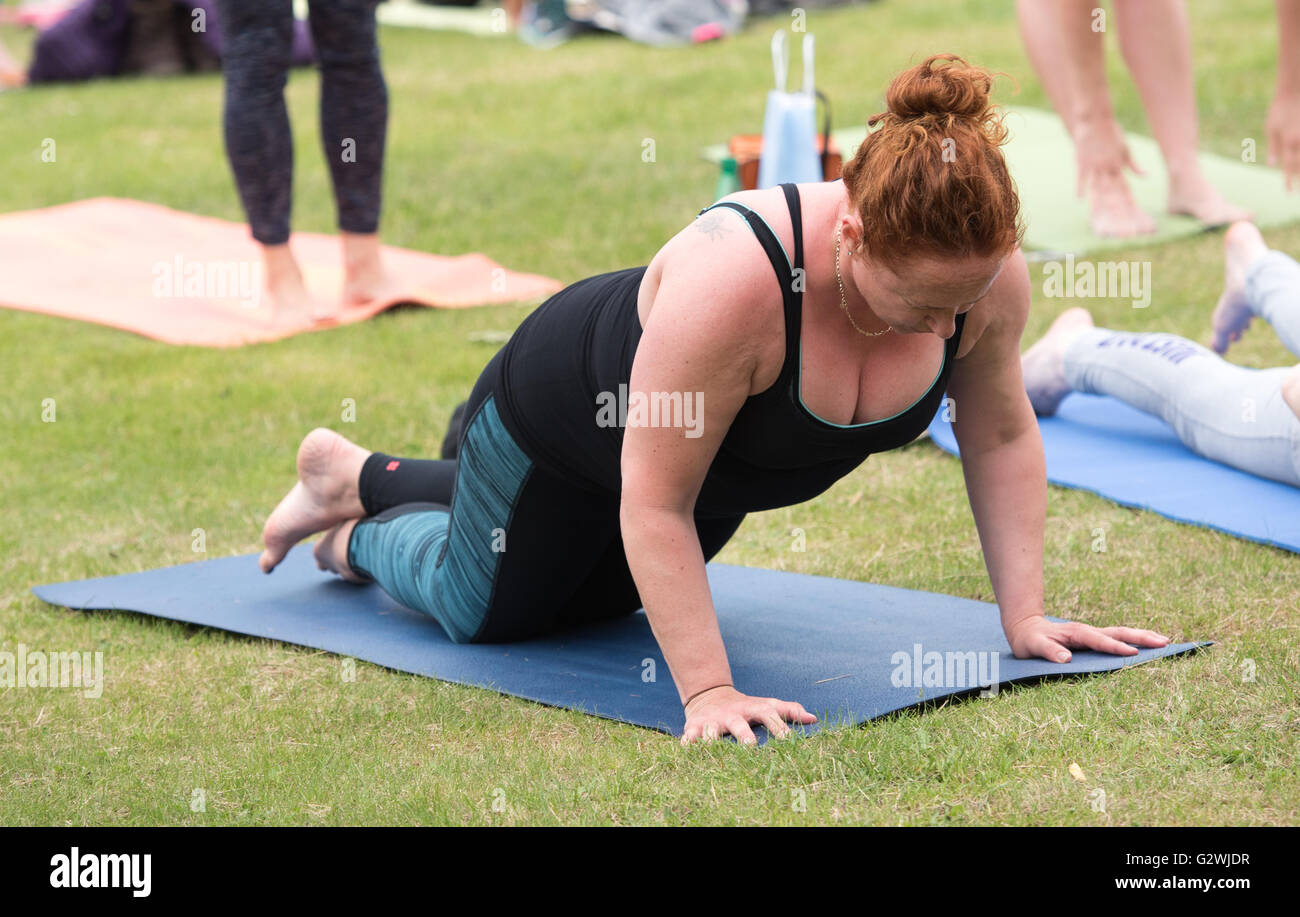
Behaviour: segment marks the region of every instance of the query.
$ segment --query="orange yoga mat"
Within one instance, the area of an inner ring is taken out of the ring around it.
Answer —
[[[284,338],[305,331],[362,321],[398,303],[455,308],[544,298],[562,287],[558,280],[509,271],[481,254],[440,256],[385,246],[383,258],[400,294],[339,310],[342,274],[339,238],[313,233],[295,233],[290,243],[313,298],[336,314],[321,322],[306,316],[294,322],[275,317],[263,289],[260,254],[245,225],[190,214],[143,202],[111,198],[97,198],[48,208],[0,215],[0,305],[108,325],[173,344],[230,347]]]

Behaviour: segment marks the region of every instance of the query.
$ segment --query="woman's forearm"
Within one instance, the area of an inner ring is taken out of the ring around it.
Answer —
[[[1300,95],[1300,0],[1276,0],[1278,43],[1277,92],[1283,95]]]
[[[624,549],[648,619],[684,703],[696,693],[721,684],[730,684],[732,679],[705,571],[705,561],[692,515],[661,507],[631,506],[624,502],[620,512]]]
[[[1027,428],[1014,439],[985,451],[962,455],[963,473],[987,568],[1000,609],[1003,628],[1007,632],[1023,618],[1044,614],[1043,589],[1043,549],[1046,497],[1045,461],[1037,425]]]

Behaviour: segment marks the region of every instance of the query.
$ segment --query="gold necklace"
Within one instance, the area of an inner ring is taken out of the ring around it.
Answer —
[[[892,330],[892,326],[888,326],[883,331],[873,332],[867,332],[858,325],[848,308],[846,295],[841,275],[840,265],[841,228],[837,224],[835,247],[835,272],[841,298],[841,307],[854,329],[864,336],[871,337],[881,336]]]

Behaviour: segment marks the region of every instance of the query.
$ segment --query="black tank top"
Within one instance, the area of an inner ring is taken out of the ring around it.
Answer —
[[[527,454],[549,470],[587,489],[619,494],[622,427],[597,425],[597,409],[627,385],[642,330],[636,308],[644,267],[591,277],[555,294],[524,321],[494,361],[497,366],[494,387],[504,422]],[[760,215],[730,200],[712,206],[733,209],[747,221],[770,260],[783,292],[786,348],[781,374],[769,388],[745,400],[708,471],[696,503],[697,516],[727,516],[797,504],[817,496],[875,452],[899,448],[924,432],[941,402],[962,333],[965,315],[957,315],[954,335],[947,341],[942,366],[927,392],[909,408],[889,418],[862,424],[840,425],[820,419],[804,406],[799,389],[802,294],[803,258],[801,208],[796,185],[781,185],[789,206],[794,238],[793,264],[786,257],[782,244]]]

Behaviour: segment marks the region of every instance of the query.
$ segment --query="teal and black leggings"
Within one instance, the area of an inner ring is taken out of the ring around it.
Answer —
[[[371,577],[396,601],[434,617],[454,642],[508,642],[634,612],[642,605],[626,561],[620,533],[618,496],[581,489],[535,463],[516,443],[503,422],[488,379],[494,376],[490,366],[480,379],[466,407],[457,457],[453,460],[404,459],[373,452],[360,475],[360,497],[368,516],[354,528],[349,545],[349,565],[359,574]],[[744,516],[696,520],[704,556],[711,559],[738,528]]]

